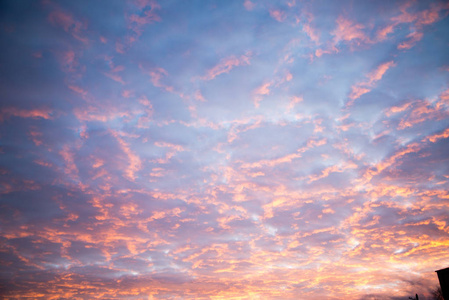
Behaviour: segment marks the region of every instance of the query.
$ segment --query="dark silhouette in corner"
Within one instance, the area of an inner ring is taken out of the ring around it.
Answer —
[[[446,269],[442,269],[435,271],[437,273],[441,288],[443,298],[445,299],[443,300],[449,300],[449,268],[444,268]]]

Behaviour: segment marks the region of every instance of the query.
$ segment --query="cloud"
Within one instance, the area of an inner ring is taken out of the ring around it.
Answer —
[[[363,81],[357,83],[351,87],[351,92],[349,96],[350,100],[347,104],[348,107],[353,104],[355,100],[365,94],[370,92],[375,85],[377,81],[381,80],[386,71],[392,67],[396,65],[393,60],[380,65],[374,70],[366,75],[367,80]]]
[[[388,35],[394,32],[395,25],[393,24],[389,24],[382,28],[377,31],[377,40],[382,41],[386,39],[387,39]]]
[[[400,14],[391,18],[392,23],[388,24],[382,29],[378,31],[377,38],[381,41],[386,39],[388,34],[393,33],[396,27],[402,24],[411,24],[410,29],[411,32],[407,35],[408,40],[399,43],[397,47],[400,50],[407,50],[412,48],[415,44],[421,40],[424,35],[423,31],[423,27],[434,23],[440,20],[440,12],[449,8],[448,6],[441,3],[431,3],[429,9],[411,13],[407,11],[414,5],[414,1],[409,1],[399,6]]]
[[[433,120],[440,120],[444,118],[448,115],[448,112],[441,107],[434,107],[430,102],[423,100],[417,100],[413,102],[413,103],[407,114],[402,118],[398,126],[398,129],[401,130],[412,127],[416,125],[432,119]]]
[[[40,118],[45,119],[52,119],[53,117],[53,110],[48,108],[33,109],[27,110],[29,109],[23,109],[15,107],[8,107],[6,108],[2,108],[0,112],[0,121],[3,121],[11,117],[29,118],[38,119]]]
[[[84,32],[87,28],[87,24],[80,21],[74,19],[73,15],[67,12],[63,11],[57,8],[48,15],[48,19],[51,24],[57,27],[63,27],[64,31],[69,33],[76,39],[84,43],[89,43],[88,39],[84,36]]]
[[[424,140],[424,141],[427,140],[433,143],[437,142],[438,140],[443,139],[449,138],[449,129],[447,129],[443,131],[444,132],[434,134],[430,136],[427,136]]]
[[[250,60],[252,55],[250,51],[245,54],[238,57],[234,56],[230,56],[221,60],[217,65],[207,71],[206,73],[207,74],[200,78],[207,81],[211,80],[220,75],[224,73],[229,73],[234,67],[241,66],[250,65]]]
[[[270,93],[270,89],[269,89],[272,84],[272,82],[265,82],[265,83],[258,87],[253,91],[254,97],[254,105],[256,108],[260,106],[260,101],[261,101],[263,97],[261,96],[269,95]]]
[[[414,31],[416,32],[412,32],[408,35],[407,36],[408,40],[401,43],[396,47],[400,50],[412,48],[416,43],[422,39],[423,35],[423,33],[422,32],[418,32]]]
[[[364,41],[368,41],[369,39],[362,30],[366,27],[361,24],[355,24],[350,20],[340,15],[336,21],[337,27],[331,33],[334,37],[334,41],[337,43],[341,41],[350,41],[355,40]]]
[[[156,1],[152,0],[138,0],[133,3],[140,9],[139,13],[133,13],[127,16],[128,28],[135,32],[139,36],[141,35],[145,26],[152,23],[161,21],[161,17],[155,11],[160,9],[160,5]]]
[[[295,105],[303,101],[303,97],[299,96],[293,96],[290,101],[288,105],[287,110],[289,111],[294,110],[292,109],[296,106]]]
[[[388,110],[384,113],[389,117],[393,115],[404,111],[408,109],[412,104],[412,102],[407,102],[399,106],[393,106],[387,109]]]
[[[279,22],[284,22],[286,18],[286,13],[280,10],[272,9],[270,11],[269,9],[270,16],[274,19]]]
[[[319,43],[320,36],[319,35],[317,32],[317,30],[313,28],[310,24],[304,24],[303,27],[303,31],[308,35],[311,40],[317,44]]]
[[[250,11],[253,10],[256,5],[256,4],[252,2],[249,0],[244,0],[244,3],[243,4],[246,10]]]
[[[152,84],[156,87],[162,88],[163,89],[168,92],[172,93],[176,93],[175,89],[173,86],[165,84],[162,81],[169,75],[167,71],[163,68],[159,67],[156,67],[148,69],[144,68],[141,63],[139,66],[143,73],[144,73],[150,76],[150,80]]]

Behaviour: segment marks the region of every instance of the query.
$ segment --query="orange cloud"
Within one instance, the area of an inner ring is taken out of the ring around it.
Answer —
[[[438,105],[434,107],[429,101],[423,100],[418,100],[413,103],[413,107],[409,113],[402,119],[398,126],[398,129],[401,130],[432,119],[435,120],[439,120],[445,117],[447,117],[448,113],[442,107]]]
[[[394,61],[389,61],[378,66],[375,70],[371,72],[366,75],[367,80],[358,83],[352,86],[352,90],[349,96],[351,100],[347,105],[349,106],[353,104],[354,100],[355,100],[364,94],[369,93],[374,86],[376,82],[382,79],[383,75],[385,74],[387,70],[395,65]]]
[[[402,112],[408,109],[412,104],[412,102],[407,102],[409,103],[404,103],[403,105],[399,106],[395,106],[388,108],[386,112],[385,111],[386,116],[390,117],[392,115],[397,113]]]
[[[422,140],[425,141],[427,140],[433,143],[441,139],[444,139],[449,138],[449,127],[442,132],[443,133],[438,133],[428,136]]]

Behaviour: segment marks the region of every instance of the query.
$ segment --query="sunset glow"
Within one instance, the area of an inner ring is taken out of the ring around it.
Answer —
[[[0,298],[9,299],[403,299],[419,294],[420,299],[431,299],[431,292],[439,285],[435,270],[449,267],[449,1],[156,0],[8,0],[0,2],[0,178]]]

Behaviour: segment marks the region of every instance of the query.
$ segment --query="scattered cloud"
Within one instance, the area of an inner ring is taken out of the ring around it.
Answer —
[[[277,21],[280,22],[284,22],[286,18],[286,13],[280,10],[273,9],[269,11],[271,17]]]
[[[356,99],[365,94],[370,92],[375,85],[377,81],[381,80],[386,71],[395,65],[394,61],[390,61],[380,65],[374,70],[366,75],[367,79],[363,81],[359,82],[351,87],[351,92],[349,96],[350,100],[347,105],[349,106],[353,104]]]
[[[449,229],[449,182],[447,146],[449,142],[449,90],[447,84],[447,22],[449,7],[444,1],[390,3],[386,1],[348,1],[323,8],[316,4],[289,0],[275,5],[268,1],[221,1],[193,7],[185,1],[130,0],[106,5],[93,1],[57,2],[46,0],[5,6],[2,12],[2,41],[0,125],[0,262],[2,266],[2,294],[5,298],[56,299],[98,298],[117,299],[287,299],[369,298],[392,299],[391,290],[404,300],[418,292],[420,298],[430,298],[427,287],[439,284],[434,269],[446,267]],[[402,270],[412,270],[405,279]]]
[[[250,51],[245,54],[240,56],[241,57],[231,56],[227,57],[223,59],[215,66],[207,71],[206,73],[207,74],[200,78],[207,81],[211,80],[220,75],[224,73],[228,73],[234,68],[238,66],[241,66],[250,65],[250,60],[252,55]]]

